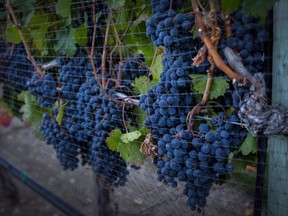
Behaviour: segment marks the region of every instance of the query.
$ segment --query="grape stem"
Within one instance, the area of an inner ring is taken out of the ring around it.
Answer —
[[[111,69],[112,59],[112,54],[116,51],[117,47],[119,50],[119,70],[117,72],[117,77],[116,86],[120,86],[121,85],[122,77],[123,60],[122,51],[122,42],[119,36],[118,30],[116,25],[115,24],[115,19],[113,19],[114,21],[113,25],[116,39],[116,44],[113,50],[113,53],[111,51],[110,56],[110,67]]]
[[[148,67],[149,71],[149,72],[144,82],[146,82],[147,86],[147,90],[148,88],[148,84],[149,78],[152,74],[152,69],[155,63],[155,61],[157,57],[158,47],[156,47],[153,57],[150,67]]]
[[[102,56],[102,62],[101,67],[96,70],[96,67],[94,61],[94,51],[96,35],[97,26],[96,15],[96,11],[95,4],[96,4],[95,0],[94,0],[92,4],[93,20],[93,36],[92,43],[89,56],[92,67],[94,77],[98,85],[101,89],[105,96],[110,100],[118,104],[123,104],[123,102],[119,101],[116,100],[111,97],[110,96],[107,92],[105,88],[105,85],[101,85],[103,84],[103,79],[105,79],[105,62],[103,63],[103,59],[104,57],[104,62],[106,59],[106,55],[105,53],[107,52],[106,48],[107,44],[106,43],[106,47],[104,44],[104,48]],[[100,69],[102,70],[102,75],[101,73],[102,79],[102,84],[100,81],[98,75],[97,75]],[[104,77],[103,74],[103,66],[104,64]],[[110,21],[107,26],[107,29],[110,24]],[[106,36],[108,37],[105,33],[105,41],[106,41]],[[106,32],[107,34],[107,30],[106,28]],[[108,43],[108,41],[106,42],[107,43]],[[109,34],[109,31],[108,32]]]
[[[215,67],[214,64],[211,64],[211,67],[209,68],[207,81],[206,84],[204,94],[202,99],[200,103],[199,103],[195,106],[193,108],[189,113],[188,116],[189,117],[188,124],[188,131],[192,131],[195,123],[196,122],[192,119],[197,115],[198,115],[201,110],[207,103],[209,99],[209,94],[210,96],[211,89],[213,82],[213,76]]]
[[[104,87],[106,84],[106,79],[105,75],[106,71],[106,62],[107,50],[109,38],[110,25],[112,20],[113,20],[114,14],[113,12],[112,15],[110,19],[109,18],[107,24],[106,29],[104,43],[102,55],[101,71],[102,79],[102,86]],[[96,17],[92,18],[95,19],[95,18]]]
[[[197,54],[193,59],[193,65],[197,67],[198,67],[203,63],[206,58],[207,54],[207,50],[208,51],[206,46],[204,44],[199,50]]]
[[[231,25],[231,18],[229,14],[230,13],[222,13],[222,19],[224,22],[224,26],[226,37],[227,38],[231,37],[233,35]]]
[[[170,11],[172,8],[173,4],[173,0],[170,0],[169,9]]]
[[[135,9],[132,9],[131,12],[130,18],[128,24],[123,33],[120,39],[122,41],[126,35],[133,23],[138,17],[135,17],[134,10]],[[136,6],[136,0],[133,0],[133,4],[132,8],[133,8]],[[142,14],[143,10],[142,12],[139,14]]]
[[[122,107],[122,118],[123,126],[127,134],[129,132],[126,124],[125,117],[125,102]]]
[[[150,73],[150,67],[146,66],[148,65],[143,64],[140,62],[134,60],[128,59],[123,61],[124,62],[131,62],[137,64],[142,67],[148,69]]]
[[[206,84],[203,96],[201,102],[194,107],[189,114],[188,129],[190,131],[192,131],[194,126],[195,122],[193,119],[201,110],[206,105],[209,100],[209,96],[210,94],[213,82],[214,73],[215,69],[215,62],[210,52],[207,58],[211,65],[208,71],[208,75]],[[220,28],[218,28],[215,5],[213,0],[209,0],[210,6],[210,11],[208,16],[206,20],[207,22],[207,27],[208,25],[211,29],[211,44],[215,47],[217,47],[220,39],[221,32]],[[203,46],[198,53],[196,57],[198,56],[199,60],[198,64],[204,61],[205,57],[207,53],[207,46]],[[200,51],[204,53],[199,53]]]
[[[25,49],[27,55],[27,59],[32,63],[37,73],[42,77],[44,76],[44,72],[41,68],[36,62],[30,51],[30,47],[22,31],[21,26],[21,25],[18,20],[15,14],[12,6],[10,2],[10,0],[7,0],[7,2],[6,6],[12,18],[14,26],[16,27],[20,37]]]
[[[217,50],[215,46],[214,47],[208,35],[207,29],[205,24],[204,23],[202,18],[201,13],[197,0],[191,0],[193,11],[195,15],[196,21],[196,23],[199,29],[199,34],[202,40],[205,44],[207,48],[209,53],[212,57],[214,61],[216,66],[225,73],[235,82],[243,83],[246,82],[246,77],[243,77],[243,76],[236,73],[228,66],[227,66],[219,55]]]

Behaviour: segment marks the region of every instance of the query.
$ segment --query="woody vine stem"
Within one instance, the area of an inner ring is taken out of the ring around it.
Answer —
[[[33,56],[31,55],[30,48],[29,44],[22,31],[21,26],[21,25],[18,20],[15,14],[12,6],[10,2],[10,0],[7,0],[6,6],[12,18],[14,26],[17,28],[19,35],[24,46],[25,50],[27,54],[27,58],[33,65],[37,73],[42,77],[44,76],[44,72],[39,65],[38,66]]]

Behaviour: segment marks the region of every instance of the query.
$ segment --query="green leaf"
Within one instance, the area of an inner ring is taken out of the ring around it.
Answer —
[[[64,18],[68,18],[70,16],[71,12],[71,0],[58,0],[57,4],[56,5],[56,14],[62,16]]]
[[[162,57],[163,56],[159,55],[155,58],[154,66],[153,64],[151,71],[152,69],[152,73],[153,79],[160,80],[160,76],[163,70]]]
[[[124,44],[129,45],[129,52],[134,53],[136,49],[136,53],[140,53],[139,52],[144,54],[146,58],[146,65],[150,66],[154,55],[155,49],[156,48],[151,46],[151,41],[146,35],[146,24],[143,20],[138,24],[133,23],[123,40]],[[124,53],[126,52],[121,51]],[[125,47],[126,46],[122,47],[125,48]]]
[[[17,96],[17,99],[24,102],[24,104],[21,109],[21,112],[23,112],[22,119],[26,124],[30,125],[37,136],[41,138],[42,137],[39,131],[39,127],[41,126],[43,119],[43,113],[46,112],[50,113],[50,111],[46,109],[44,109],[39,106],[38,105],[35,97],[28,92],[27,91],[23,91],[22,93]]]
[[[110,134],[108,138],[107,136],[106,142],[109,147],[111,150],[118,151],[121,157],[128,163],[143,163],[145,159],[144,155],[141,154],[140,149],[141,144],[144,140],[145,138],[140,131],[136,131],[124,134],[118,129],[114,129]],[[123,137],[125,137],[124,141],[126,142],[123,142]]]
[[[229,79],[221,76],[222,77],[214,77],[209,96],[209,99],[215,99],[225,94],[225,92],[229,87]],[[193,79],[193,89],[198,92],[202,94],[204,94],[206,84],[208,75],[206,75],[194,74],[189,76]]]
[[[108,138],[107,136],[106,142],[110,149],[114,151],[117,151],[118,147],[118,143],[121,142],[120,138],[123,134],[120,129],[117,129],[113,130],[110,134]]]
[[[62,123],[62,120],[64,115],[65,109],[69,101],[66,102],[66,103],[61,106],[60,106],[58,115],[56,116],[56,120],[59,125],[63,124]]]
[[[248,133],[247,137],[245,139],[242,143],[240,147],[239,151],[241,151],[241,153],[245,156],[249,155],[250,153],[254,154],[257,153],[257,148],[258,138],[253,136],[251,133]]]
[[[49,18],[47,14],[42,11],[38,11],[31,17],[27,26],[28,27],[30,28],[30,36],[33,41],[33,43],[38,50],[40,51],[42,56],[46,55],[48,51],[47,46],[47,38],[46,38],[49,26]]]
[[[134,83],[132,84],[134,88],[137,88],[139,90],[140,94],[146,94],[146,92],[158,84],[158,81],[154,80],[150,80],[145,76],[141,76],[138,78],[136,78]]]
[[[152,46],[154,47],[148,45],[148,43],[142,43],[144,44],[140,47],[136,47],[138,48],[137,53],[142,53],[144,54],[146,58],[145,63],[148,66],[150,66],[153,60],[154,52],[155,54],[156,47]],[[144,45],[147,44],[146,46]]]
[[[266,1],[260,0],[243,0],[242,3],[242,11],[248,15],[252,15],[259,16],[261,19],[261,21],[264,25],[266,16],[269,10],[273,7],[274,3],[277,0],[264,0]]]
[[[15,44],[19,44],[21,42],[21,38],[16,27],[10,23],[7,25],[6,34],[6,39],[7,41],[12,43]]]
[[[151,132],[150,131],[149,129],[145,127],[141,127],[139,130],[139,131],[142,135],[145,139],[146,138],[147,134]]]
[[[27,25],[31,20],[34,15],[35,11],[36,10],[32,10],[26,17],[25,19],[24,26],[28,26]]]
[[[120,138],[123,143],[127,143],[132,142],[135,140],[137,140],[142,134],[138,131],[134,131],[132,132],[126,133],[121,136]]]
[[[142,110],[141,110],[139,106],[135,106],[133,109],[133,113],[135,117],[136,115],[136,121],[139,126],[142,126],[144,121],[146,118],[146,112]]]
[[[223,0],[221,1],[222,5],[222,8],[223,12],[229,12],[234,11],[238,9],[239,9],[240,5],[240,0]]]
[[[42,56],[46,55],[47,53],[47,40],[45,40],[46,38],[46,33],[48,32],[44,31],[40,30],[42,29],[34,29],[36,30],[31,30],[30,33],[31,38],[33,39],[33,43],[38,50],[40,50]]]
[[[74,30],[74,39],[77,44],[81,46],[85,46],[87,44],[88,40],[87,33],[88,35],[88,30],[87,26],[83,25],[81,25],[81,26]]]
[[[120,9],[125,5],[125,1],[127,0],[108,0],[106,1],[112,8],[116,9]]]
[[[24,24],[26,20],[25,20],[29,13],[34,10],[34,3],[38,0],[24,0],[26,1],[20,0],[11,0],[11,4],[15,7],[17,7],[18,10],[21,11],[22,16],[23,18],[22,17],[22,21]]]
[[[68,29],[67,29],[64,27],[59,30],[56,35],[56,40],[58,41],[54,48],[55,48],[56,51],[59,51],[64,54],[71,57],[72,56],[75,54],[77,48],[76,47],[74,37],[74,31],[72,28]]]

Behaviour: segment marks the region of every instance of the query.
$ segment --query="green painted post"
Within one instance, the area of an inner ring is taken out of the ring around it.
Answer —
[[[269,139],[269,147],[268,184],[268,216],[288,216],[288,138],[279,136],[280,137],[274,137]],[[279,102],[288,107],[288,0],[280,0],[275,2],[274,11],[274,28],[273,63],[272,86],[272,99],[273,103]]]

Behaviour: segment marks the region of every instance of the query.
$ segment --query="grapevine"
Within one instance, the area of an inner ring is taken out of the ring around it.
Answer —
[[[157,168],[157,179],[174,188],[178,187],[179,181],[186,183],[183,193],[187,198],[187,204],[193,210],[205,208],[210,188],[233,170],[231,159],[237,152],[248,132],[267,135],[283,134],[287,136],[287,112],[282,106],[268,105],[266,98],[262,72],[264,59],[264,43],[269,39],[269,35],[262,25],[259,17],[247,15],[239,10],[225,12],[212,0],[204,2],[208,5],[202,6],[199,0],[184,1],[162,0],[119,2],[97,0],[69,6],[67,16],[56,9],[57,18],[63,18],[65,24],[46,27],[57,33],[51,36],[51,41],[56,41],[51,50],[42,50],[34,43],[44,38],[33,38],[29,42],[25,34],[28,28],[23,27],[14,6],[7,0],[7,8],[10,18],[6,21],[13,25],[18,32],[22,45],[1,44],[0,60],[4,62],[0,80],[6,85],[11,86],[19,93],[27,90],[35,99],[35,106],[47,109],[41,120],[40,132],[48,144],[54,147],[58,160],[63,168],[73,170],[80,165],[89,164],[97,175],[103,175],[106,182],[111,186],[123,186],[127,182],[128,166],[137,168],[144,155],[152,158]],[[136,160],[121,148],[122,142],[133,147]],[[135,8],[143,3],[151,3],[126,15],[118,9]],[[56,65],[47,69],[40,64],[48,59]],[[144,26],[145,35],[137,35],[137,30]],[[118,19],[127,19],[127,25],[123,27]],[[140,42],[145,44],[146,48],[138,48]],[[48,57],[58,55],[56,60]],[[126,46],[134,42],[133,48]],[[160,68],[159,75],[154,71]],[[22,68],[14,72],[13,68]],[[48,21],[55,19],[48,16]],[[130,138],[123,142],[125,136]],[[256,100],[256,108],[252,107]]]

